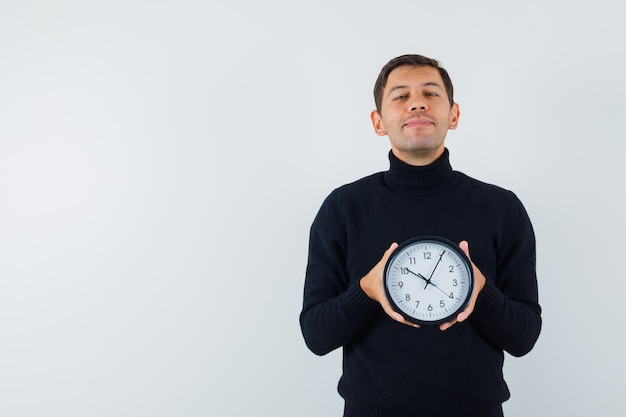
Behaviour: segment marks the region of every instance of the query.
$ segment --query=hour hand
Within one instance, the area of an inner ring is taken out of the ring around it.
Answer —
[[[419,273],[416,273],[407,268],[405,268],[408,272],[422,279],[426,282],[429,283],[429,280]]]
[[[426,282],[426,284],[424,288],[425,289],[427,288],[429,284],[436,288],[443,293],[446,294],[443,290],[442,290],[434,283],[429,279],[425,278],[424,276],[419,273],[416,273],[406,268],[407,271],[412,274],[422,279]]]

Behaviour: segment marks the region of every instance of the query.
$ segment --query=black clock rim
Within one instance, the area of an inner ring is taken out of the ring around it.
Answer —
[[[474,274],[471,262],[467,256],[459,246],[448,239],[439,236],[431,235],[425,235],[412,238],[403,242],[392,252],[387,261],[383,273],[383,285],[387,299],[393,309],[404,317],[409,322],[423,326],[431,326],[443,324],[452,320],[467,307],[473,293],[474,287]],[[418,242],[430,242],[441,243],[458,254],[469,270],[469,290],[462,304],[450,314],[443,318],[431,321],[427,321],[415,318],[405,313],[392,299],[387,283],[388,270],[392,262],[403,249]]]

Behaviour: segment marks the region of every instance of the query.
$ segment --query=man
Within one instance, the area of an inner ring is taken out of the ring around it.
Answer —
[[[344,417],[502,416],[502,403],[510,397],[502,372],[505,351],[514,356],[522,356],[532,349],[540,333],[541,311],[538,301],[535,262],[535,239],[531,224],[523,205],[512,192],[480,182],[452,169],[444,142],[448,130],[457,128],[460,112],[453,98],[453,87],[447,72],[436,60],[418,55],[404,55],[393,59],[383,67],[374,88],[376,109],[370,114],[375,132],[390,139],[390,169],[336,189],[324,201],[311,227],[309,253],[300,323],[307,346],[316,354],[323,355],[339,347],[343,347],[343,373],[337,389],[345,401]],[[383,290],[382,275],[386,261],[398,244],[413,237],[439,236],[458,243],[472,261],[475,278],[475,289],[467,308],[452,320],[439,326],[413,326],[391,308]]]

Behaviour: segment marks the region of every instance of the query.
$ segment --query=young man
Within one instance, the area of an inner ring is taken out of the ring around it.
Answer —
[[[540,333],[541,311],[538,301],[535,265],[535,239],[531,224],[523,205],[512,192],[480,182],[452,169],[444,142],[448,130],[457,128],[460,112],[453,98],[453,87],[447,72],[435,60],[418,55],[404,55],[393,59],[383,67],[374,88],[376,108],[371,114],[375,133],[388,136],[391,144],[390,169],[336,189],[324,201],[311,227],[309,253],[300,323],[307,346],[316,354],[323,355],[339,347],[343,347],[343,372],[338,389],[345,402],[344,417],[502,416],[502,404],[510,395],[502,374],[504,351],[520,357],[532,349]],[[439,236],[458,243],[472,261],[475,278],[474,292],[467,308],[452,320],[439,326],[413,326],[391,308],[383,288],[382,275],[386,261],[399,243],[418,236]]]

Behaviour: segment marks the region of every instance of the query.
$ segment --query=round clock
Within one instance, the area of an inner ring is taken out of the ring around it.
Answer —
[[[406,320],[419,325],[436,325],[450,321],[466,307],[472,295],[474,280],[472,265],[467,257],[457,245],[443,238],[430,236],[411,239],[399,245],[391,255],[384,269],[383,280],[387,297],[394,309],[404,316]]]

